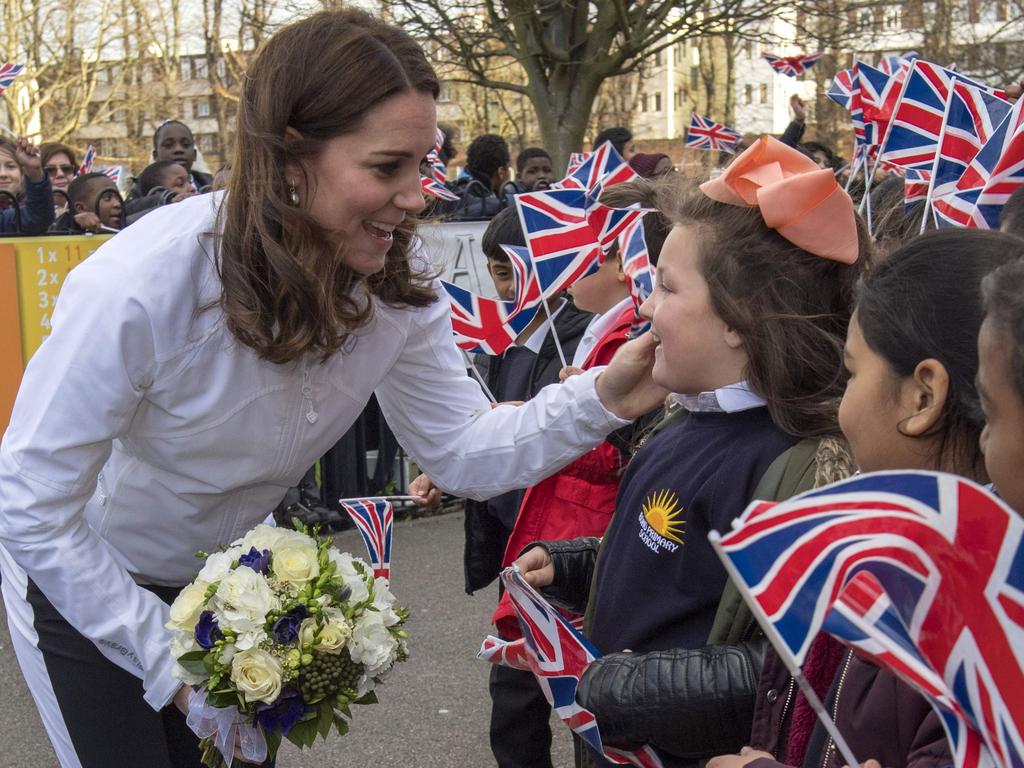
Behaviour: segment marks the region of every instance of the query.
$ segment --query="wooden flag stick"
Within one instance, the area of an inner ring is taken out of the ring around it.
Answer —
[[[546,313],[550,327],[550,331],[554,341],[557,353],[561,363],[562,369],[568,366],[567,362],[559,340],[555,325],[548,305],[548,301],[542,297],[542,304]]]
[[[721,535],[716,531],[711,531],[707,536],[732,580],[739,590],[764,631],[811,707],[824,727],[849,768],[861,768],[859,763],[822,702],[804,675],[795,657],[748,588],[729,557],[725,553],[721,545]]]
[[[471,370],[474,377],[480,385],[491,403],[497,404],[497,400],[487,385],[472,359],[465,350],[461,350],[465,360]]]

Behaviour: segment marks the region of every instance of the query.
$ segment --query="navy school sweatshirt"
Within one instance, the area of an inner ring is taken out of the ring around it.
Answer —
[[[726,573],[707,538],[709,530],[724,531],[747,506],[758,483],[774,459],[798,441],[774,425],[765,406],[737,412],[694,412],[670,425],[649,440],[629,464],[616,501],[616,511],[602,544],[590,606],[589,637],[603,654],[628,649],[637,652],[705,646],[726,580]]]

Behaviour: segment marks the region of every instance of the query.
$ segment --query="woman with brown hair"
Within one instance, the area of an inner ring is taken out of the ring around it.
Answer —
[[[169,603],[197,568],[194,553],[237,538],[265,517],[310,465],[346,432],[374,391],[396,436],[442,488],[479,499],[533,483],[600,442],[605,433],[650,408],[665,395],[649,378],[653,346],[648,338],[628,347],[612,366],[547,389],[528,405],[489,408],[454,346],[448,312],[411,221],[422,208],[418,163],[434,143],[437,80],[422,51],[407,34],[354,10],[318,14],[282,30],[261,49],[244,79],[232,173],[226,194],[202,195],[154,212],[110,241],[72,273],[63,289],[51,336],[29,364],[0,453],[0,558],[5,602],[20,663],[62,765],[197,766],[197,745],[176,708],[187,709],[187,690],[172,676],[166,624]]]

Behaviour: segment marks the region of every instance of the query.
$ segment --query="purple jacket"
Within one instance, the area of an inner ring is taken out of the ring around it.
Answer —
[[[889,673],[847,650],[843,654],[824,702],[856,758],[861,761],[874,757],[885,768],[935,768],[952,765],[953,759],[941,722],[929,703],[918,693]],[[761,758],[751,762],[748,768],[782,768],[792,739],[799,739],[801,735],[793,731],[793,714],[796,698],[793,682],[780,658],[773,652],[769,652],[760,677],[752,727],[751,747],[774,754],[777,761]],[[807,747],[802,768],[841,768],[846,762],[834,747],[823,726],[816,719],[803,726],[811,731],[802,735]]]

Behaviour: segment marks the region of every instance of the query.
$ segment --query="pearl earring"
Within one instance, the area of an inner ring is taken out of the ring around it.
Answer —
[[[300,201],[298,193],[294,184],[289,184],[288,196],[289,200],[292,205],[297,207]]]

